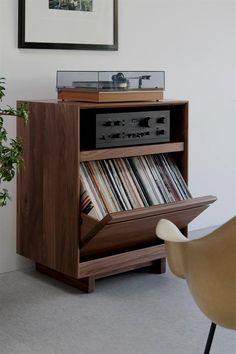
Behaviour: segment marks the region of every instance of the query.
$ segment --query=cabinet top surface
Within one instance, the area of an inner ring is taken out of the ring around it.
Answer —
[[[154,106],[178,105],[183,105],[188,104],[188,100],[170,100],[152,101],[120,102],[99,103],[93,102],[88,102],[70,101],[66,100],[66,101],[65,101],[53,99],[49,100],[24,100],[25,101],[23,102],[38,103],[49,104],[70,105],[75,105],[82,109],[104,108],[115,107],[123,107]],[[19,100],[22,102],[23,100]]]

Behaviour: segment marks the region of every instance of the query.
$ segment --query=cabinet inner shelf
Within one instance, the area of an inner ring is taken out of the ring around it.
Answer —
[[[184,151],[184,142],[171,142],[173,143],[168,143],[151,145],[147,145],[131,147],[126,147],[124,150],[124,147],[120,148],[115,148],[92,150],[81,151],[80,156],[80,162],[86,161],[99,160],[112,158],[116,158],[136,156],[164,153],[173,152],[177,152]]]

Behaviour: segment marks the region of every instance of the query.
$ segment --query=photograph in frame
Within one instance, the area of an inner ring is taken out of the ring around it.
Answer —
[[[102,50],[118,50],[118,13],[117,4],[118,0],[29,0],[19,0],[18,44],[18,48],[61,49]]]

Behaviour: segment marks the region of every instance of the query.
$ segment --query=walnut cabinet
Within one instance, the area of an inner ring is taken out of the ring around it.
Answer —
[[[19,119],[17,125],[18,135],[23,139],[24,153],[24,165],[19,174],[17,184],[17,253],[35,261],[37,270],[68,283],[88,292],[94,291],[96,278],[102,277],[143,267],[148,267],[157,273],[165,272],[165,250],[161,240],[155,236],[155,225],[160,218],[167,218],[172,221],[185,232],[189,223],[215,201],[215,196],[202,196],[177,202],[109,214],[101,222],[80,213],[79,197],[80,193],[80,162],[84,161],[164,153],[171,153],[175,160],[186,182],[188,171],[188,101],[166,101],[155,102],[95,103],[56,101],[44,101],[26,102],[30,111],[29,121],[26,126]],[[170,109],[170,139],[168,143],[88,150],[81,149],[81,138],[92,134],[89,124],[83,126],[80,122],[84,119],[89,121],[91,112],[103,112],[159,110]],[[87,126],[86,130],[81,128]]]

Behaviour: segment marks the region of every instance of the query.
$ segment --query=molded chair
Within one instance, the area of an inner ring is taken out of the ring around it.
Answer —
[[[156,235],[161,239],[165,241],[165,246],[168,263],[171,271],[177,276],[186,279],[188,285],[194,300],[202,312],[212,321],[205,349],[204,354],[209,354],[216,326],[217,325],[236,330],[236,216],[217,229],[205,236],[194,240],[190,240],[185,237],[173,223],[165,219],[161,219],[156,226]]]

